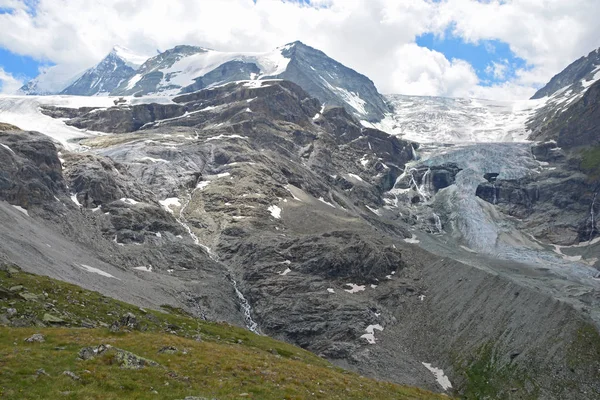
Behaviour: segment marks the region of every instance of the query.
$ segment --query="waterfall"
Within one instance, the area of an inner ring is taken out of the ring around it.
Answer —
[[[435,226],[439,234],[443,233],[443,229],[440,217],[439,216],[439,215],[434,212],[432,215],[433,217],[435,222]]]
[[[239,300],[244,314],[244,319],[247,329],[257,334],[260,334],[258,330],[258,324],[253,320],[252,315],[252,309],[249,303],[237,286],[237,282],[231,276],[232,285]]]
[[[416,190],[420,197],[422,197],[425,201],[429,199],[430,179],[431,170],[429,168],[422,177],[422,184],[418,185],[414,177],[414,172],[418,172],[415,168],[411,168],[409,171],[411,179],[411,186]]]
[[[421,192],[426,194],[428,199],[431,192],[431,169],[427,169],[422,178],[422,182],[420,190]]]
[[[260,334],[258,330],[258,325],[252,318],[251,312],[252,310],[250,304],[238,288],[237,283],[232,277],[230,277],[234,290],[238,299],[244,315],[244,319],[247,329],[257,334]],[[188,224],[184,214],[191,201],[193,195],[197,188],[189,193],[183,206],[181,207],[178,218],[176,218],[177,222],[185,228],[195,244],[201,247],[207,251],[213,261],[215,257],[210,248],[205,245],[201,244],[197,236]]]
[[[594,194],[593,200],[590,209],[591,221],[591,225],[590,236],[589,241],[591,242],[593,238],[595,230],[595,214],[594,209],[597,196],[598,192],[596,191]]]
[[[187,194],[186,200],[184,204],[181,208],[179,212],[179,217],[176,218],[176,220],[179,224],[185,228],[189,236],[191,237],[195,244],[201,247],[206,250],[209,255],[211,259],[214,259],[214,255],[209,247],[203,244],[201,244],[196,234],[193,232],[186,219],[184,213],[191,201],[192,197],[194,193],[197,189],[193,189],[192,192]]]
[[[418,160],[418,156],[416,150],[415,150],[413,145],[411,143],[411,154],[414,161]]]
[[[497,199],[496,188],[495,183],[492,183],[493,191],[493,199],[492,204],[496,205],[497,203]]]

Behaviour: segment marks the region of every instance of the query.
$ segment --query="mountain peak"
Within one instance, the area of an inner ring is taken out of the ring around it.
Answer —
[[[140,67],[149,57],[149,56],[137,53],[123,46],[115,45],[107,57],[114,56],[118,57],[126,63],[130,68],[136,69]]]

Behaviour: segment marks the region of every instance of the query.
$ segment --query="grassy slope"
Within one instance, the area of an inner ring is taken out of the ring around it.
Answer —
[[[333,399],[448,399],[443,396],[416,389],[375,381],[335,367],[313,354],[296,347],[228,325],[209,323],[192,318],[176,310],[144,310],[65,283],[15,270],[6,266],[0,272],[0,316],[13,307],[17,312],[11,318],[10,325],[29,325],[19,328],[12,326],[0,327],[0,398],[31,399],[54,398],[79,399],[182,399],[187,396],[202,396],[219,398],[296,399],[310,398]],[[160,366],[134,370],[121,369],[109,354],[85,361],[78,358],[80,348],[108,344],[158,362]],[[138,322],[136,329],[122,329],[114,334],[106,327],[128,312],[135,314]],[[42,327],[40,323],[46,313],[64,319],[63,323],[53,326]],[[45,343],[28,343],[23,340],[38,332],[45,336]],[[179,351],[175,354],[158,354],[163,346],[175,346]],[[68,369],[82,378],[77,381],[62,374]],[[24,300],[23,293],[37,294],[38,300]],[[35,374],[41,367],[49,376]],[[97,327],[82,329],[81,325]],[[195,340],[199,334],[202,341]]]

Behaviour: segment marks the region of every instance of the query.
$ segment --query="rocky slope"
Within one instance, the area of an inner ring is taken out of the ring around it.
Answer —
[[[209,323],[192,317],[181,310],[163,305],[159,311],[127,304],[81,288],[45,277],[25,273],[13,265],[0,265],[0,352],[3,362],[3,372],[0,378],[0,393],[7,398],[33,399],[62,397],[116,399],[188,399],[221,398],[257,397],[262,399],[301,398],[307,395],[317,398],[340,399],[372,397],[402,399],[438,399],[443,397],[422,390],[374,381],[338,368],[302,349],[225,324]]]
[[[341,365],[374,377],[477,398],[582,398],[598,397],[594,312],[582,310],[582,302],[595,311],[598,290],[560,276],[556,271],[543,271],[470,248],[455,237],[461,228],[479,220],[457,210],[434,217],[429,197],[442,193],[443,206],[477,204],[483,211],[490,210],[474,195],[479,181],[471,175],[493,173],[494,163],[507,162],[497,178],[517,176],[531,167],[525,147],[498,146],[496,153],[477,153],[465,147],[458,154],[480,154],[481,171],[467,172],[475,164],[448,156],[416,165],[428,148],[365,126],[342,107],[326,107],[293,82],[266,80],[232,83],[175,97],[167,104],[140,104],[132,101],[111,107],[44,106],[45,118],[63,118],[86,139],[77,141],[77,152],[68,152],[39,133],[13,131],[0,134],[5,189],[0,209],[12,227],[0,226],[0,257],[33,272],[42,273],[143,306],[176,305],[206,319],[227,321],[299,345]],[[564,298],[557,292],[560,284],[571,286],[571,297]],[[468,186],[470,197],[457,197]],[[92,136],[85,129],[108,133]],[[473,240],[491,237],[474,233]],[[515,149],[516,161],[506,156]]]
[[[589,53],[588,55],[577,60],[551,79],[549,83],[535,93],[532,99],[540,99],[544,97],[548,97],[565,88],[568,88],[577,91],[581,91],[587,87],[586,82],[600,78],[596,77],[600,69],[600,48]]]

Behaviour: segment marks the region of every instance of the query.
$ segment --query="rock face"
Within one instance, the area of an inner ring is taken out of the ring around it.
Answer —
[[[568,107],[568,109],[557,112],[551,120],[536,128],[532,137],[539,140],[555,140],[559,147],[569,149],[584,146],[596,146],[600,144],[600,80],[588,88],[580,99]]]
[[[140,66],[131,62],[125,57],[120,54],[119,48],[115,48],[98,64],[85,72],[82,76],[62,91],[61,94],[72,95],[80,95],[87,96],[108,94],[115,90],[123,81],[127,81],[135,74],[135,70]]]
[[[389,110],[383,98],[378,92],[372,81],[366,77],[328,57],[322,52],[300,42],[294,42],[282,51],[282,56],[291,59],[285,71],[276,77],[292,81],[304,88],[311,96],[315,97],[326,105],[335,105],[344,107],[353,114],[372,122],[381,120]]]
[[[582,57],[568,66],[567,68],[552,78],[549,83],[535,93],[532,99],[538,99],[552,95],[561,89],[573,85],[577,85],[581,88],[581,81],[590,80],[585,78],[591,78],[599,71],[598,67],[600,66],[600,49],[592,51],[587,57]]]

